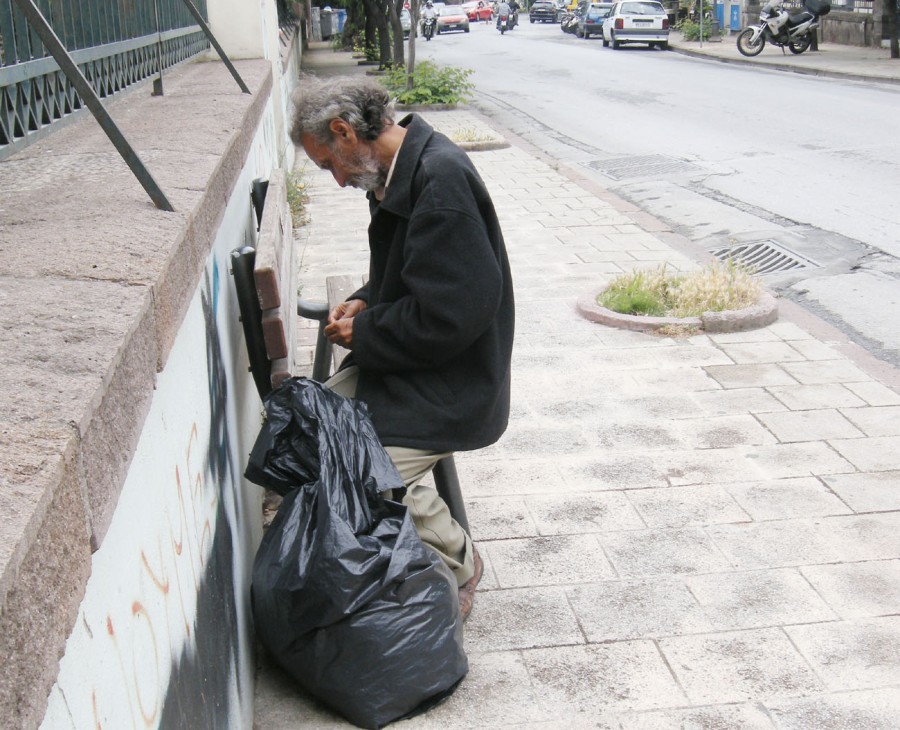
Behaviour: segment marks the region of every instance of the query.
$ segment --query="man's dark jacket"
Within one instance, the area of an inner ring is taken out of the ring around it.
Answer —
[[[370,267],[367,285],[350,297],[366,300],[367,308],[354,319],[352,352],[343,365],[356,364],[360,370],[356,396],[367,403],[382,444],[438,451],[470,450],[493,444],[507,428],[510,400],[510,364],[514,327],[513,289],[505,245],[498,220],[486,187],[466,154],[415,114],[399,122],[407,129],[384,199],[380,202],[370,193],[371,222],[369,227]]]

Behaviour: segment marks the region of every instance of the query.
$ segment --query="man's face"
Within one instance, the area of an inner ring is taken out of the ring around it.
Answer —
[[[349,186],[368,191],[375,191],[384,187],[388,171],[381,166],[370,146],[359,140],[355,136],[351,138],[336,136],[332,144],[321,144],[308,135],[302,137],[302,146],[309,157],[319,168],[330,171],[337,183],[342,187]]]

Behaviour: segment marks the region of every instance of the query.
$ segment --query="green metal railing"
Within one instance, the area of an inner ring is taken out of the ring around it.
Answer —
[[[98,96],[103,98],[158,74],[163,70],[205,51],[210,47],[209,40],[183,0],[35,0],[35,4]],[[71,81],[51,56],[38,35],[14,0],[0,0],[0,160],[43,135],[59,122],[84,109],[85,105]],[[205,0],[194,0],[194,5],[203,17],[207,17]]]

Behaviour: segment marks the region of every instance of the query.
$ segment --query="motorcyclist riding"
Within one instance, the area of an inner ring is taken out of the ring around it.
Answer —
[[[501,18],[506,17],[508,22],[509,17],[511,13],[510,7],[509,3],[505,0],[501,0],[498,4],[497,9],[497,21],[496,25],[497,29],[500,29],[500,22]]]
[[[517,25],[518,21],[518,12],[521,6],[519,4],[516,0],[509,0],[510,15],[509,18],[509,28],[511,29]]]
[[[421,18],[423,34],[426,38],[426,40],[430,40],[434,30],[434,25],[436,24],[437,12],[433,6],[432,0],[427,0],[421,12]]]

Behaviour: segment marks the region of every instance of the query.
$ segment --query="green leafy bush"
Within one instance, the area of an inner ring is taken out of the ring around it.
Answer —
[[[433,62],[426,60],[416,63],[414,70],[411,89],[407,89],[409,76],[407,69],[402,66],[392,68],[381,78],[381,82],[400,103],[406,105],[453,104],[470,99],[474,84],[469,80],[472,70],[453,67],[440,67]]]
[[[676,29],[680,30],[685,41],[700,41],[701,29],[699,22],[694,21],[689,18],[685,18],[676,25]],[[702,29],[703,33],[703,40],[709,40],[712,36],[712,20],[704,20]]]

